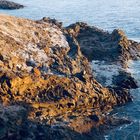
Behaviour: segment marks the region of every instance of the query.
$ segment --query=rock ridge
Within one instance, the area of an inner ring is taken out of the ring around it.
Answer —
[[[138,58],[132,51],[127,51],[129,57],[123,61],[125,55],[120,52],[120,47],[123,47],[125,51],[131,46],[127,45],[131,42],[137,51],[138,43],[132,41],[128,41],[122,32],[116,29],[111,35],[96,28],[90,27],[87,24],[81,23],[64,28],[61,23],[54,19],[46,18],[36,21],[4,15],[0,15],[0,97],[1,105],[0,109],[4,115],[0,117],[2,121],[2,132],[0,132],[0,138],[5,139],[10,139],[14,138],[19,139],[23,138],[28,139],[48,139],[52,140],[63,139],[89,139],[93,138],[103,139],[103,136],[98,137],[98,128],[104,124],[109,125],[110,122],[115,120],[107,115],[115,106],[123,104],[132,100],[132,96],[130,94],[128,89],[133,88],[130,86],[126,88],[127,82],[122,86],[119,82],[120,78],[116,77],[115,81],[118,85],[117,87],[112,87],[101,85],[96,79],[97,77],[93,74],[94,68],[92,70],[91,63],[87,60],[104,60],[110,63],[110,59],[112,59],[112,63],[121,63],[131,58]],[[99,59],[97,52],[102,53],[100,48],[99,51],[96,45],[93,46],[89,43],[88,39],[94,40],[97,36],[101,44],[105,41],[105,46],[101,46],[109,48],[104,52],[110,51],[107,53],[113,52],[109,50],[111,46],[107,40],[112,41],[113,48],[116,54],[117,49],[117,57],[111,56],[103,57]],[[13,121],[11,126],[7,129],[7,124],[11,123],[11,111],[14,112]],[[96,51],[95,56],[89,55],[91,50]],[[120,120],[121,123],[130,123],[128,120]],[[83,45],[83,40],[88,41],[86,45]],[[90,49],[87,48],[87,45],[91,45]],[[121,42],[122,38],[127,41]],[[136,86],[134,81],[133,86],[134,88]],[[129,80],[131,85],[133,80]],[[118,121],[115,126],[119,125]],[[119,75],[120,77],[124,77],[124,73],[123,76]],[[31,130],[28,133],[27,130]]]

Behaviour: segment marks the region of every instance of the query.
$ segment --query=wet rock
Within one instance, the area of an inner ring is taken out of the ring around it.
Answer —
[[[24,6],[20,4],[13,2],[5,0],[0,0],[0,9],[6,9],[11,10],[24,8]]]
[[[132,96],[130,95],[130,91],[128,89],[119,87],[108,87],[110,90],[114,95],[115,96],[117,96],[117,103],[125,104],[127,102],[131,102],[132,100]],[[122,99],[123,97],[123,101]]]

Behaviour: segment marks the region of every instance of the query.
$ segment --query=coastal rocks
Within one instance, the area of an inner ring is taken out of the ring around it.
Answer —
[[[72,122],[70,126],[66,126],[59,124],[53,125],[49,125],[43,124],[39,122],[31,121],[27,118],[27,109],[21,106],[17,106],[13,105],[6,107],[5,107],[1,105],[0,108],[0,129],[0,139],[4,139],[8,140],[15,139],[26,139],[39,140],[37,139],[46,140],[68,140],[66,139],[73,140],[79,140],[79,139],[83,140],[87,140],[94,139],[103,140],[105,139],[103,135],[106,131],[112,130],[113,128],[118,126],[122,124],[128,124],[132,123],[129,120],[111,117],[107,117],[103,123],[104,123],[104,125],[96,126],[96,128],[93,128],[92,131],[87,132],[87,130],[90,130],[94,124],[92,120],[96,121],[100,120],[95,115],[85,119],[78,117],[76,118],[74,122]]]
[[[70,25],[71,26],[66,27],[66,32],[68,32],[71,36],[75,37],[80,45],[81,50],[84,56],[86,56],[91,63],[92,69],[93,69],[93,73],[96,78],[98,82],[102,83],[102,85],[107,86],[116,86],[122,88],[129,88],[127,89],[133,88],[137,88],[137,84],[131,74],[127,72],[128,62],[130,60],[135,60],[139,58],[140,58],[140,44],[134,41],[128,39],[122,30],[116,30],[116,29],[111,33],[101,30],[95,27],[90,26],[85,23],[82,23],[78,22],[78,23]]]
[[[127,72],[132,74],[132,76],[137,80],[137,84],[139,88],[140,86],[140,82],[139,78],[140,70],[139,72],[140,64],[140,60],[135,60],[137,61],[129,61],[128,64]],[[138,71],[135,70],[139,69],[138,70]]]
[[[116,30],[116,29],[111,33],[109,33],[95,27],[90,26],[84,23],[77,23],[71,25],[66,28],[67,32],[73,36],[77,39],[80,45],[82,53],[87,57],[89,61],[96,60],[111,62],[119,62],[124,64],[124,63],[130,59],[137,59],[140,55],[139,50],[140,52],[140,44],[134,41],[128,40],[123,31],[121,30]]]
[[[4,9],[11,10],[24,8],[24,6],[20,4],[13,2],[5,0],[0,0],[0,9]]]
[[[54,24],[59,27],[62,28],[62,22],[57,21],[56,19],[52,19],[48,17],[43,17],[43,19],[39,21],[46,22],[52,24]]]
[[[63,28],[61,28],[58,22],[53,20],[44,18],[43,20],[35,21],[4,15],[0,15],[0,100],[2,105],[6,108],[12,106],[20,106],[26,110],[25,114],[26,118],[20,126],[21,133],[16,134],[19,138],[24,138],[28,135],[30,139],[39,139],[39,137],[43,139],[72,139],[76,138],[87,139],[86,135],[94,128],[96,128],[104,123],[106,114],[112,110],[114,106],[123,104],[132,100],[131,96],[128,90],[111,88],[106,88],[97,82],[92,72],[91,66],[86,57],[82,54],[80,45],[75,37],[73,36]],[[26,130],[33,129],[32,134]],[[93,131],[92,137],[95,136]]]
[[[26,110],[24,107],[18,106],[14,105],[16,106],[11,106],[5,107],[1,105],[0,106],[0,139],[5,139],[9,140],[11,137],[11,139],[15,137],[16,138],[15,136],[20,127],[25,120],[27,115],[26,114],[27,111]]]
[[[97,81],[100,81],[101,84],[105,86],[110,86],[114,84],[114,80],[113,79],[119,75],[119,70],[122,70],[123,71],[122,67],[120,66],[122,65],[117,65],[112,63],[108,63],[104,61],[92,61],[91,64],[92,70],[93,68],[93,74],[96,78]]]
[[[134,76],[133,78],[132,75],[129,73],[122,71],[120,71],[118,75],[116,77],[114,76],[113,78],[115,85],[118,85],[116,86],[128,89],[134,89],[138,88],[138,84],[135,78],[134,80]]]
[[[113,87],[116,86],[121,88],[132,89],[138,88],[138,84],[134,77],[133,76],[131,72],[121,66],[120,64],[108,63],[104,61],[92,61],[91,66],[93,70],[93,74],[96,78],[96,80],[106,87],[111,86]]]

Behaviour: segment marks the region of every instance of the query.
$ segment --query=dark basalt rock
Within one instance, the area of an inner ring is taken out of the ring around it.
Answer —
[[[20,4],[13,2],[5,0],[0,0],[0,9],[6,9],[11,10],[24,8],[24,6]]]
[[[122,88],[130,89],[134,89],[138,88],[138,86],[137,81],[130,75],[132,74],[122,71],[121,70],[118,76],[114,76],[113,78],[114,82],[115,85]]]
[[[115,97],[116,95],[117,97],[117,103],[125,104],[127,102],[131,102],[133,97],[131,96],[129,90],[124,88],[118,87],[108,87]]]
[[[75,24],[73,24],[71,25],[66,28],[67,32],[73,36],[77,39],[80,45],[82,53],[87,57],[89,61],[96,60],[111,62],[118,62],[118,61],[124,64],[127,60],[140,58],[140,44],[134,41],[130,40],[128,40],[123,31],[118,29],[116,29],[111,33],[107,32],[92,26],[90,26],[84,23],[79,22]]]
[[[54,24],[60,28],[61,28],[63,23],[58,21],[59,20],[48,18],[50,17],[43,17],[42,20],[37,21],[40,22],[38,21],[42,22],[40,21],[45,22],[52,24]]]
[[[130,89],[133,88],[137,88],[137,84],[134,78],[130,74],[126,72],[127,64],[128,60],[135,60],[140,58],[140,43],[138,43],[134,41],[128,39],[125,34],[122,30],[116,29],[111,33],[102,30],[92,26],[87,25],[86,23],[78,22],[78,23],[70,25],[71,26],[66,27],[66,32],[76,39],[79,43],[82,54],[90,61],[97,61],[101,62],[101,66],[103,61],[105,65],[116,65],[118,66],[118,71],[123,71],[118,75],[113,77],[113,85],[111,86],[117,86],[117,87]],[[105,77],[95,77],[98,79],[102,79]],[[94,71],[94,66],[93,68],[93,73]],[[99,82],[103,82],[101,81],[99,80]],[[103,70],[106,71],[106,69]],[[112,67],[113,70],[113,66]]]

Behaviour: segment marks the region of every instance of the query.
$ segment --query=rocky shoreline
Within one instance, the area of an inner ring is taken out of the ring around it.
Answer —
[[[132,101],[132,97],[129,92],[129,89],[138,88],[137,83],[130,73],[127,72],[127,64],[129,60],[139,59],[140,55],[140,44],[134,41],[128,40],[122,30],[114,30],[111,34],[102,30],[90,26],[84,23],[77,23],[64,28],[61,23],[54,19],[44,18],[38,21],[34,21],[0,14],[0,86],[1,116],[0,114],[1,124],[0,139],[35,139],[63,140],[68,139],[73,140],[104,139],[103,134],[104,130],[126,123],[130,123],[130,120],[116,119],[107,115],[114,107]]]
[[[20,9],[25,7],[25,6],[11,1],[5,0],[0,0],[0,9],[11,10]]]

